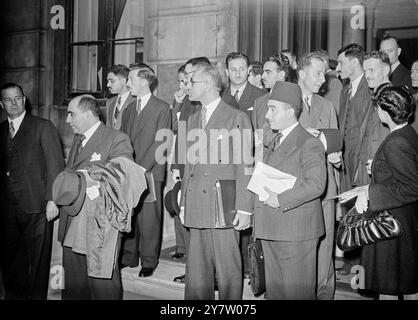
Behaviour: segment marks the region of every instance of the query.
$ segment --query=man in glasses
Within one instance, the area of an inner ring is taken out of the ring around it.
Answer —
[[[4,299],[46,299],[48,290],[53,228],[52,220],[58,215],[58,208],[52,200],[52,184],[56,176],[64,167],[64,161],[58,132],[51,122],[31,115],[25,108],[26,98],[22,89],[17,83],[7,83],[1,89],[1,97],[0,104],[7,114],[7,120],[0,124],[0,188],[0,203],[1,207],[0,222],[0,257],[2,273],[6,293]]]

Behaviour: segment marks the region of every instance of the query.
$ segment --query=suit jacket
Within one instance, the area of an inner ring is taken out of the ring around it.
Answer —
[[[311,100],[311,109],[309,114],[304,106],[300,117],[299,122],[305,129],[309,127],[317,129],[326,129],[330,128],[337,129],[338,127],[337,119],[334,107],[333,108],[332,102],[314,93]],[[334,168],[332,164],[327,161],[327,183],[326,190],[323,196],[324,200],[329,197],[333,197],[337,195],[337,186],[334,174]]]
[[[250,109],[254,107],[254,103],[257,98],[265,95],[266,91],[262,89],[258,88],[247,82],[247,83],[241,96],[239,100],[238,101],[238,105],[240,110],[247,113],[251,119],[252,111],[248,109]],[[231,94],[231,89],[229,86],[222,96],[223,98],[227,95],[228,95],[235,99]]]
[[[116,157],[124,157],[133,160],[132,156],[133,152],[129,138],[123,133],[105,126],[102,122],[97,129],[87,142],[86,144],[78,155],[76,155],[77,144],[79,143],[80,135],[75,136],[70,150],[66,166],[69,170],[78,170],[85,169],[95,164],[105,163]],[[72,219],[64,210],[60,210],[60,214],[58,234],[58,240],[62,242],[71,223]],[[95,153],[100,156],[100,160],[96,161],[92,160],[92,155]]]
[[[389,75],[389,79],[391,83],[395,86],[407,86],[411,91],[412,89],[412,83],[410,70],[407,69],[403,64],[399,64],[395,70]]]
[[[190,161],[186,162],[184,175],[182,182],[182,197],[181,204],[185,209],[185,226],[195,228],[213,228],[215,217],[216,191],[215,184],[217,180],[235,180],[235,189],[236,193],[235,204],[235,209],[250,212],[252,208],[251,193],[246,189],[250,178],[246,171],[253,163],[244,164],[242,154],[251,155],[251,125],[250,120],[246,114],[228,105],[222,99],[212,115],[204,130],[208,138],[201,147],[206,150],[207,156],[203,163],[199,163],[194,151],[195,141],[187,141],[187,149],[190,153],[188,157]],[[188,123],[188,131],[201,128],[200,117],[201,111],[191,114]],[[241,145],[235,142],[233,137],[226,135],[234,130],[241,135]],[[229,145],[228,153],[222,151],[222,143]],[[216,130],[226,130],[227,133],[219,131],[215,137]],[[213,138],[209,139],[212,134]]]
[[[326,181],[325,150],[319,139],[315,138],[298,124],[265,162],[269,165],[277,169],[290,174],[297,178],[293,188],[278,195],[280,207],[275,209],[260,202],[257,195],[255,202],[255,238],[279,241],[298,241],[315,239],[324,234],[324,223],[320,198],[325,189]]]
[[[367,176],[366,166],[359,166],[361,154],[367,154],[368,151],[363,149],[368,144],[364,144],[362,149],[361,145],[366,132],[368,115],[373,108],[370,94],[370,90],[364,75],[363,75],[355,94],[350,100],[348,96],[348,85],[344,86],[341,96],[340,112],[338,119],[340,132],[344,139],[343,160],[344,164],[342,169],[341,180],[341,191],[343,192],[349,190],[355,185],[359,185],[359,181],[356,179],[361,175],[365,180]],[[353,112],[355,112],[362,121],[358,125],[358,129],[356,132],[357,140],[355,144],[348,145],[350,142],[346,140],[345,134],[346,134],[348,122],[347,121],[349,108]],[[360,170],[356,178],[356,172],[358,168]]]
[[[8,120],[4,121],[0,124],[0,188],[1,196],[5,198],[6,193],[11,191],[19,203],[20,208],[26,213],[30,214],[35,213],[40,213],[45,211],[47,201],[52,200],[52,184],[56,176],[64,167],[64,162],[62,148],[60,142],[58,131],[50,121],[31,115],[27,111],[20,126],[9,146],[10,162],[8,168],[7,145],[7,141],[9,133],[9,125]],[[11,190],[8,190],[8,180],[9,178]],[[5,204],[4,199],[1,203]]]
[[[135,162],[153,174],[155,181],[163,181],[165,177],[165,168],[164,159],[155,159],[156,155],[156,151],[164,141],[156,141],[155,138],[158,131],[162,129],[171,129],[171,112],[169,104],[152,95],[148,102],[141,111],[138,117],[136,110],[136,100],[129,105],[123,114],[122,121],[121,131],[126,133],[130,137],[134,151],[134,156]]]
[[[119,115],[115,125],[113,121],[114,113],[118,98],[118,95],[117,95],[106,101],[107,118],[106,119],[106,126],[114,129],[119,130],[121,126],[121,124],[123,113],[127,106],[134,101],[136,99],[129,94],[122,107]]]

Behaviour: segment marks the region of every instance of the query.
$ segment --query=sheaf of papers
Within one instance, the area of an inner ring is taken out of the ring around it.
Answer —
[[[256,165],[253,174],[247,187],[247,189],[253,192],[258,195],[260,201],[267,201],[269,194],[263,189],[266,187],[278,194],[279,194],[289,189],[293,188],[296,178],[292,175],[286,173],[276,169],[264,163],[259,161]]]

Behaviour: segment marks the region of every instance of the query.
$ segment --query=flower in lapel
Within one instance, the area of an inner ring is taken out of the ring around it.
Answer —
[[[90,162],[100,161],[101,159],[101,155],[96,153],[96,151],[91,157]]]

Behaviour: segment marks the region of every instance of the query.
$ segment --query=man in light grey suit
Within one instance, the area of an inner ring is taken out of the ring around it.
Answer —
[[[113,65],[110,70],[107,76],[107,86],[111,94],[115,94],[115,96],[107,100],[106,103],[107,116],[106,121],[106,126],[120,131],[121,126],[122,116],[124,111],[129,104],[135,100],[135,98],[131,96],[130,92],[127,87],[127,83],[129,72],[128,66],[120,65]]]
[[[320,197],[324,191],[326,183],[326,172],[324,148],[320,140],[314,137],[309,133],[297,122],[302,108],[301,103],[301,92],[299,86],[286,82],[277,82],[270,95],[268,102],[268,111],[266,116],[271,128],[277,132],[264,155],[264,163],[296,177],[294,187],[279,194],[265,188],[270,197],[263,203],[256,196],[255,207],[255,238],[261,238],[265,261],[266,283],[266,298],[271,299],[285,300],[292,299],[316,299],[316,281],[317,247],[319,238],[324,234],[324,225]]]
[[[245,113],[226,104],[220,97],[221,76],[213,66],[205,66],[194,72],[190,81],[191,85],[189,96],[192,101],[200,101],[202,105],[199,110],[190,116],[187,125],[188,135],[198,134],[198,141],[187,141],[188,154],[182,184],[182,196],[180,217],[186,227],[190,227],[190,240],[186,272],[185,299],[192,300],[201,299],[214,300],[214,278],[216,273],[220,299],[242,299],[243,284],[239,243],[239,231],[249,228],[252,204],[251,195],[246,188],[249,181],[246,169],[249,169],[245,162],[251,165],[251,137],[252,133],[250,119]],[[224,217],[225,223],[216,223],[217,213]],[[194,152],[196,144],[200,144],[198,155]],[[223,200],[223,213],[217,204]],[[221,146],[226,144],[230,147],[226,150]],[[238,144],[236,137],[240,139]]]
[[[320,53],[308,53],[301,57],[298,66],[298,83],[301,89],[302,93],[303,106],[299,122],[305,129],[315,137],[320,138],[324,137],[319,129],[338,129],[336,112],[331,101],[324,98],[317,94],[321,86],[325,80],[325,64]],[[318,249],[318,276],[317,299],[333,300],[335,289],[335,278],[333,254],[334,244],[335,212],[335,200],[329,198],[337,196],[337,187],[333,164],[327,159],[327,184],[326,189],[321,199],[325,225],[325,235],[320,238]],[[339,157],[338,154],[331,154],[327,157],[332,161],[333,157]]]

